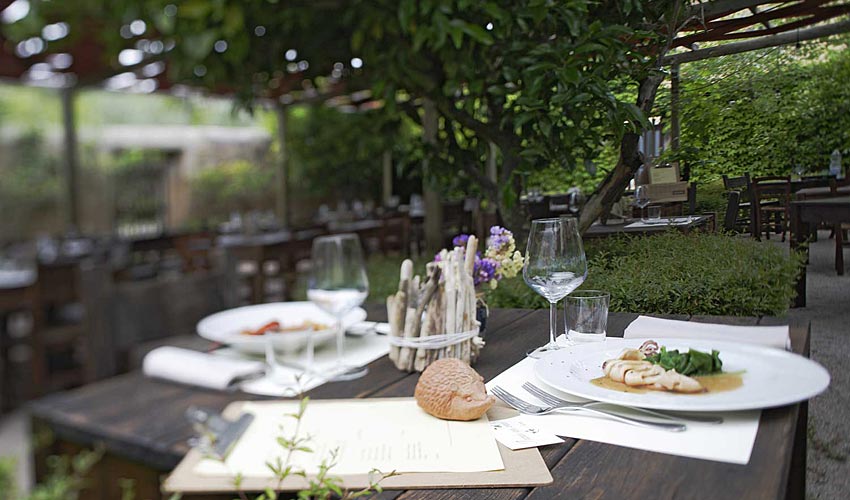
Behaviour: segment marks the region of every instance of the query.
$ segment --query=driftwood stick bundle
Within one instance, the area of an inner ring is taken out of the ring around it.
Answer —
[[[400,270],[400,279],[397,293],[387,298],[388,310],[388,319],[390,326],[390,335],[394,337],[399,337],[403,336],[407,306],[409,286],[413,273],[413,263],[410,259],[406,259],[402,263]],[[391,344],[389,356],[394,360],[398,358],[399,351],[399,347]]]
[[[412,262],[406,259],[401,266],[399,290],[387,300],[391,336],[404,339],[425,338],[437,335],[447,335],[468,332],[477,329],[475,288],[473,275],[478,241],[474,236],[469,236],[466,247],[442,251],[438,260],[427,265],[424,283],[420,276],[413,276]],[[389,356],[397,368],[406,371],[421,371],[441,355],[455,357],[469,364],[476,358],[481,344],[477,337],[459,341],[444,348],[409,346],[391,346]]]

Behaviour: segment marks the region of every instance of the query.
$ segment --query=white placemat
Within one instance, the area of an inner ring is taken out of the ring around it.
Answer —
[[[759,425],[760,411],[754,411],[717,413],[725,419],[723,424],[687,423],[687,430],[683,432],[673,432],[641,428],[601,418],[587,417],[576,414],[557,413],[541,416],[522,415],[518,417],[530,427],[560,436],[595,441],[643,450],[701,459],[740,464],[748,464]],[[518,397],[537,404],[543,404],[520,387],[523,382],[530,382],[543,386],[535,377],[533,370],[535,359],[526,358],[499,375],[486,384],[488,388],[497,385]],[[582,399],[552,390],[553,394],[569,400],[580,401]],[[616,342],[619,340],[610,338],[605,342]]]
[[[703,339],[754,344],[767,346],[790,350],[790,340],[789,329],[788,325],[776,326],[740,326],[672,320],[646,316],[640,316],[625,329],[624,338],[650,338]]]
[[[625,228],[638,228],[661,227],[684,225],[699,221],[700,217],[676,217],[674,218],[663,218],[658,220],[658,222],[646,222],[639,220],[626,225]]]

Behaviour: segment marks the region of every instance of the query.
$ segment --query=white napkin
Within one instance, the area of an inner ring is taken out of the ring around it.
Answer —
[[[675,432],[641,428],[601,418],[581,416],[577,414],[557,413],[541,416],[522,415],[517,417],[530,427],[559,436],[583,439],[638,449],[681,456],[740,464],[748,464],[758,429],[760,410],[751,411],[714,413],[724,419],[723,424],[687,423],[687,431]],[[543,403],[521,388],[522,383],[530,381],[564,399],[578,401],[582,399],[549,389],[535,378],[533,371],[535,359],[526,358],[496,377],[486,384],[488,388],[497,385],[520,398],[538,404]],[[608,339],[605,342],[618,340]]]
[[[160,378],[186,384],[221,390],[225,390],[238,379],[263,374],[265,365],[259,361],[224,357],[176,347],[167,346],[157,348],[146,355],[143,361],[143,372],[146,376]]]
[[[624,338],[649,338],[704,339],[754,344],[790,350],[789,326],[739,326],[671,320],[647,316],[640,316],[625,329]]]

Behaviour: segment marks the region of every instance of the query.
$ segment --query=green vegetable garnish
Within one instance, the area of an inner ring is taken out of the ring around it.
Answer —
[[[681,353],[677,350],[672,350],[668,351],[663,345],[659,352],[646,358],[650,362],[657,364],[668,370],[673,369],[680,374],[688,376],[697,376],[714,374],[722,372],[722,362],[719,357],[719,351],[713,349],[710,354],[692,349],[685,353]]]

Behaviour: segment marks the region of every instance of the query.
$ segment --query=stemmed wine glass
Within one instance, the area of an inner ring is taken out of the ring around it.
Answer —
[[[530,357],[537,358],[548,352],[562,348],[555,343],[557,318],[557,303],[583,283],[587,275],[587,265],[584,251],[576,220],[571,218],[554,218],[532,220],[527,246],[523,277],[525,281],[532,289],[550,302],[550,334],[548,343],[528,353]]]
[[[368,368],[349,365],[344,362],[344,339],[345,329],[343,321],[344,316],[353,309],[363,303],[368,294],[368,281],[365,269],[360,238],[355,234],[340,234],[329,236],[319,237],[313,240],[311,257],[312,265],[307,294],[308,299],[322,309],[335,317],[337,322],[337,368],[331,380],[336,381],[350,380],[365,376]]]
[[[636,187],[634,197],[634,203],[641,211],[641,220],[646,222],[645,209],[651,202],[649,194],[649,190],[646,185],[640,185]]]

